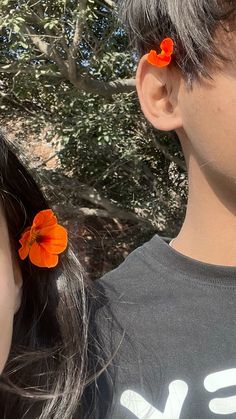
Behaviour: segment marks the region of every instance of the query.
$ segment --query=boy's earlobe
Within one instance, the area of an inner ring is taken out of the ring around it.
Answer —
[[[177,99],[178,97],[176,90],[178,86],[173,83],[174,79],[171,75],[169,67],[159,68],[153,66],[147,62],[147,54],[140,59],[136,75],[136,87],[143,113],[152,125],[159,130],[168,131],[175,130],[182,127],[182,121]]]

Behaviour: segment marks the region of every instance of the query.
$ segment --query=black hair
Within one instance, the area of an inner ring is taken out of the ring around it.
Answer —
[[[38,268],[27,259],[23,261],[18,258],[19,239],[25,228],[31,225],[34,217],[40,210],[49,208],[49,204],[32,176],[17,157],[14,151],[1,133],[0,135],[0,196],[7,223],[13,258],[19,263],[23,279],[22,302],[19,310],[15,316],[14,323],[13,339],[9,358],[0,379],[0,405],[1,417],[12,419],[34,418],[41,419],[57,419],[78,417],[83,391],[89,380],[88,375],[88,327],[90,286],[81,266],[70,245],[67,250],[61,255],[59,264],[54,268]]]
[[[230,30],[228,23],[234,21],[236,10],[236,2],[233,0],[120,0],[120,16],[127,30],[132,44],[138,51],[140,55],[144,55],[152,49],[158,49],[162,40],[167,37],[171,37],[174,41],[175,45],[173,60],[182,71],[188,83],[190,83],[201,75],[205,77],[211,77],[209,69],[217,66],[221,59],[228,60],[217,47],[215,41],[216,30],[221,26],[226,32]]]

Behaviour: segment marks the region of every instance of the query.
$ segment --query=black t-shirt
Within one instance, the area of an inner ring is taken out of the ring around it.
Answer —
[[[183,255],[164,242],[159,236],[155,235],[150,241],[130,254],[118,268],[104,276],[98,283],[102,293],[106,296],[96,314],[97,333],[101,350],[111,361],[106,373],[106,380],[101,374],[101,381],[97,380],[100,402],[103,406],[111,404],[106,419],[201,419],[236,418],[236,267],[226,267],[203,263]],[[104,384],[105,380],[112,389],[112,393]]]

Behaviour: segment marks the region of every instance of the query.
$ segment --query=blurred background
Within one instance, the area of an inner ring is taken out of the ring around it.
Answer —
[[[175,134],[158,132],[143,118],[135,89],[135,74],[138,58],[118,18],[117,3],[112,0],[0,0],[0,127],[15,147],[18,155],[37,179],[60,219],[67,227],[76,252],[91,277],[95,279],[120,264],[131,251],[148,240],[156,233],[164,237],[167,242],[179,232],[185,215],[187,195],[187,178],[185,164],[178,139]]]

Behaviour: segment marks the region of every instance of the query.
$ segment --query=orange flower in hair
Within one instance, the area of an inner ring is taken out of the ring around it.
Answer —
[[[170,38],[165,38],[160,45],[161,51],[161,53],[157,54],[156,50],[151,50],[149,54],[148,53],[147,61],[151,64],[158,67],[164,67],[169,65],[171,61],[173,52],[174,50],[174,43],[172,39]]]
[[[67,230],[62,226],[57,223],[57,218],[51,209],[47,209],[39,212],[34,218],[32,226],[26,228],[26,229],[22,234],[20,241],[21,247],[18,251],[20,257],[23,261],[28,255],[31,263],[39,267],[53,268],[57,265],[59,260],[58,255],[66,249],[68,242],[68,237]]]

